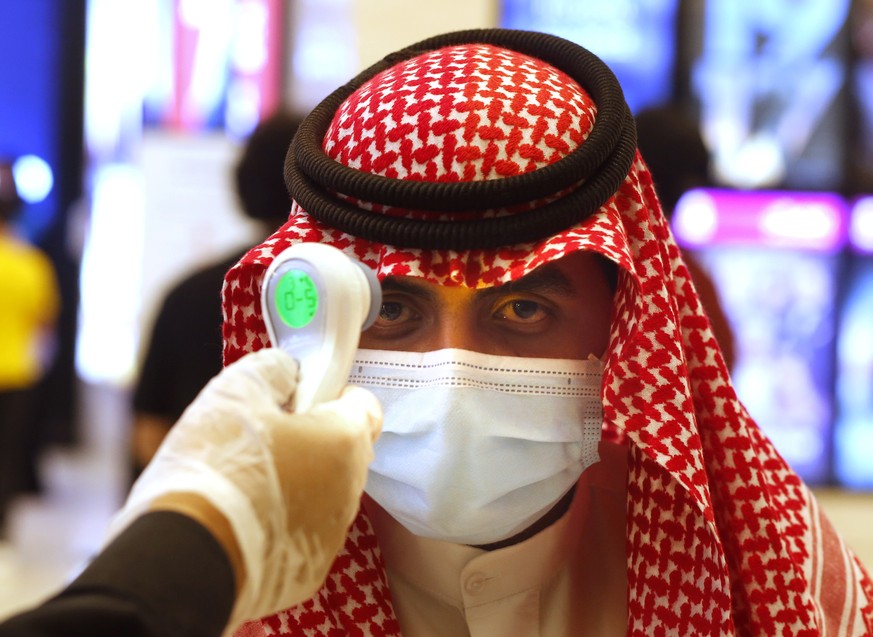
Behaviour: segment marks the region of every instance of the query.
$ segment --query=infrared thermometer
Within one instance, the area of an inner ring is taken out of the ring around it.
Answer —
[[[381,308],[381,288],[374,271],[334,247],[317,243],[298,243],[286,249],[278,255],[267,269],[261,290],[262,313],[271,343],[296,359],[299,365],[299,380],[291,408],[301,414],[317,403],[336,399],[347,382],[362,331],[374,323]]]

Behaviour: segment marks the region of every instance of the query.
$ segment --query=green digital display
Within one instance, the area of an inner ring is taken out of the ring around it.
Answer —
[[[301,270],[290,270],[283,275],[276,288],[275,297],[276,307],[281,318],[287,325],[293,328],[302,328],[311,322],[318,308],[318,291],[313,281],[308,274]]]

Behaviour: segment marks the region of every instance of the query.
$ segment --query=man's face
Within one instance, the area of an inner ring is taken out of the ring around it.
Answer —
[[[577,252],[540,267],[519,280],[501,286],[476,290],[463,287],[440,286],[414,277],[388,277],[382,282],[383,300],[380,315],[375,324],[363,333],[360,344],[361,348],[421,352],[449,348],[459,348],[488,354],[523,357],[585,359],[591,354],[601,358],[607,347],[613,293],[602,258],[590,252]]]

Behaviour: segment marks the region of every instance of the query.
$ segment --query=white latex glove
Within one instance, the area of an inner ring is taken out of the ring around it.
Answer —
[[[294,414],[284,410],[296,388],[298,364],[279,349],[265,349],[245,356],[213,378],[175,424],[156,455],[132,489],[129,498],[111,525],[110,536],[115,536],[134,519],[149,509],[155,500],[174,493],[199,494],[227,518],[242,554],[246,578],[227,627],[229,632],[241,622],[281,610],[311,597],[321,586],[359,508],[375,441],[381,429],[382,415],[380,404],[368,390],[348,386],[338,400],[315,406],[308,413]]]

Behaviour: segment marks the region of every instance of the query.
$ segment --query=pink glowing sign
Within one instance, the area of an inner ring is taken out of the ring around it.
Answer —
[[[673,230],[679,243],[688,247],[701,247],[711,245],[749,245],[828,252],[839,250],[846,243],[848,228],[848,205],[842,197],[833,193],[823,192],[748,191],[721,189],[701,189],[688,192],[680,201],[672,221]]]

